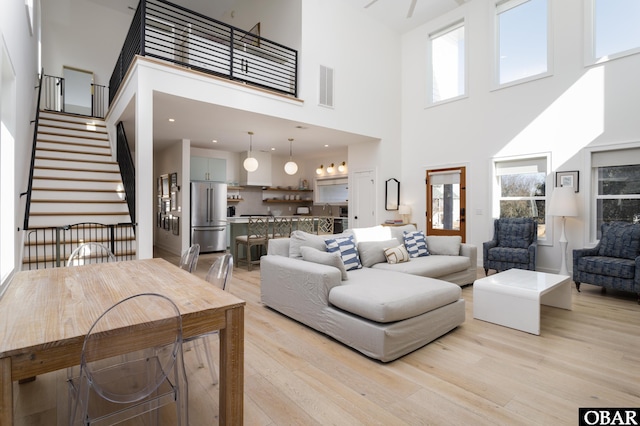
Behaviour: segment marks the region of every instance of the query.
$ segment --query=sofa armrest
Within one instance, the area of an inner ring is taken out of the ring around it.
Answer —
[[[261,299],[263,303],[301,322],[307,323],[304,317],[318,312],[329,304],[328,297],[330,291],[333,287],[341,285],[341,271],[337,268],[330,266],[282,256],[266,255],[261,258],[260,268],[261,290]]]
[[[573,252],[573,263],[572,278],[576,283],[580,282],[579,270],[578,266],[580,258],[588,256],[596,256],[599,250],[599,244],[592,248],[574,249]],[[637,270],[637,262],[636,264],[636,272]],[[636,276],[637,279],[637,273]]]
[[[529,270],[535,271],[536,269],[536,265],[537,245],[537,241],[535,241],[530,244],[528,248],[529,260]]]
[[[640,256],[639,256],[635,258],[635,275],[634,279],[635,291],[639,296],[639,301],[640,299]]]
[[[277,255],[287,257],[289,257],[290,242],[290,238],[277,238],[273,239],[268,239],[267,255]]]
[[[468,269],[473,269],[474,273],[477,269],[477,247],[474,245],[466,243],[462,243],[460,247],[460,256],[464,256],[470,258],[470,268]]]
[[[483,258],[485,265],[488,259],[488,251],[493,248],[497,247],[499,241],[495,240],[489,240],[491,241],[484,242],[483,245]]]

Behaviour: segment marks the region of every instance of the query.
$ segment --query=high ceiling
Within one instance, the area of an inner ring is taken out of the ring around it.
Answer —
[[[321,157],[327,149],[346,149],[347,145],[375,140],[372,138],[253,113],[196,102],[168,95],[156,94],[154,100],[154,140],[156,149],[161,149],[167,145],[185,139],[191,140],[192,146],[235,152],[247,151],[249,142],[248,131],[254,131],[253,142],[254,149],[266,151],[274,149],[273,154],[288,156],[289,148],[289,138],[293,138],[294,155],[302,157]],[[416,0],[410,17],[407,16],[414,0],[342,0],[399,33],[403,33],[458,7],[467,0]],[[236,0],[174,0],[175,3],[215,18],[223,15],[232,8]],[[137,0],[87,0],[100,5],[133,14],[132,10],[137,4]],[[128,137],[133,138],[132,121],[125,122]],[[176,121],[170,122],[169,117]]]

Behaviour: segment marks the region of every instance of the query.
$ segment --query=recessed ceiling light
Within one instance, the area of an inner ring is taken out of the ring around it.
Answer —
[[[326,148],[330,146],[327,144],[324,145],[325,149]]]
[[[215,138],[214,140],[213,138],[212,143],[217,143],[218,142]]]
[[[272,146],[271,151],[275,151],[276,149],[277,148],[273,147]]]
[[[171,118],[169,118],[168,121],[171,122],[175,122],[175,119]]]

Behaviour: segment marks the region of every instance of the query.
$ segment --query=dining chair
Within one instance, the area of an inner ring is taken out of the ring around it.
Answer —
[[[207,273],[205,280],[223,291],[229,291],[231,282],[233,267],[233,256],[227,253],[216,260],[210,268]],[[215,335],[218,335],[218,330],[213,332],[185,339],[185,343],[189,342],[194,345],[197,359],[200,367],[204,367],[200,351],[200,344],[204,350],[205,355],[212,379],[214,385],[218,383],[218,380],[210,348],[210,343],[209,339]]]
[[[316,217],[317,223],[317,235],[330,234],[334,234],[334,217],[320,216]]]
[[[310,216],[299,216],[297,220],[297,227],[296,225],[297,230],[303,231],[309,233],[314,233],[314,218]]]
[[[274,216],[272,223],[272,231],[271,238],[286,238],[290,237],[292,230],[292,225],[293,221],[291,216]]]
[[[241,263],[247,264],[248,271],[251,271],[254,264],[259,264],[261,255],[263,251],[267,246],[269,238],[269,218],[261,216],[252,216],[248,218],[247,231],[247,235],[240,235],[235,237],[236,267]],[[259,251],[256,258],[252,257],[252,249],[254,246]],[[240,247],[244,247],[244,256],[240,258]]]
[[[125,298],[102,313],[90,328],[84,340],[81,356],[79,376],[68,380],[70,424],[114,424],[146,414],[150,415],[149,424],[157,423],[159,407],[176,403],[177,424],[188,424],[187,394],[186,376],[182,359],[182,323],[180,313],[175,303],[165,296],[153,293],[142,293]]]
[[[193,244],[187,249],[182,254],[180,262],[179,267],[191,273],[195,273],[197,266],[200,250],[200,244]]]
[[[116,262],[117,260],[115,256],[107,246],[97,242],[87,242],[79,245],[70,255],[67,262],[67,266],[77,266],[96,263]]]

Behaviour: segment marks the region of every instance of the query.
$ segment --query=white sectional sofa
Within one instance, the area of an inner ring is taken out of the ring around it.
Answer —
[[[405,230],[416,230],[412,225],[381,230],[377,227],[349,230],[341,235],[354,235],[362,268],[346,271],[340,253],[326,253],[325,240],[341,236],[318,236],[295,231],[290,238],[270,239],[267,255],[261,258],[261,299],[264,304],[292,318],[332,337],[372,358],[386,362],[394,360],[434,340],[463,323],[465,319],[465,304],[461,296],[461,285],[472,283],[476,277],[477,251],[475,245],[461,244],[459,239],[447,237],[428,237],[427,245],[433,253],[402,263],[388,264],[383,249],[402,244],[402,235]]]

